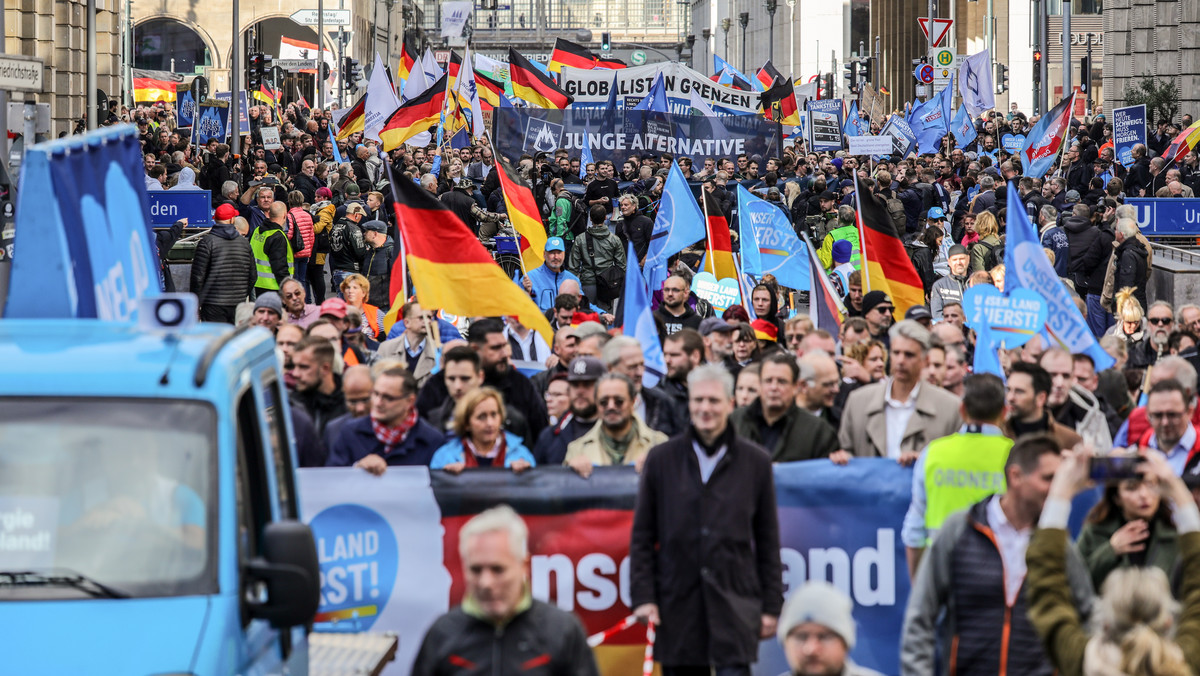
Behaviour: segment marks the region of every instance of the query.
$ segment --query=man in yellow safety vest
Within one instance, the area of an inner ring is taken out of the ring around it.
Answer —
[[[1013,441],[1005,436],[1001,428],[1004,419],[1006,396],[1004,381],[992,374],[974,374],[964,380],[964,393],[959,413],[966,423],[958,433],[936,439],[925,448],[914,466],[912,500],[904,520],[901,535],[905,545],[910,575],[914,580],[921,555],[935,533],[950,514],[966,508],[988,496],[1005,492],[1004,468]]]
[[[293,275],[294,264],[292,247],[283,228],[287,212],[287,204],[275,201],[268,211],[268,218],[261,223],[251,235],[250,240],[256,268],[255,297],[266,291],[279,291],[282,280]]]

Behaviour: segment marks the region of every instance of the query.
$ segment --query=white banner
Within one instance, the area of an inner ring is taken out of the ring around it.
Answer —
[[[380,478],[356,468],[327,468],[300,470],[298,474],[304,519],[314,530],[321,572],[321,601],[313,630],[324,632],[397,631],[400,639],[396,658],[385,670],[385,674],[407,675],[429,625],[449,608],[451,578],[444,566],[441,516],[426,469],[392,467]]]
[[[272,150],[283,149],[280,140],[278,127],[261,127],[260,130],[263,146],[265,149]]]
[[[601,69],[585,70],[564,66],[559,80],[560,86],[575,99],[575,104],[595,107],[607,103],[615,72],[618,89],[617,100],[623,102],[623,109],[629,109],[646,96],[661,71],[672,114],[690,114],[691,109],[689,93],[694,90],[718,113],[733,114],[752,114],[757,112],[759,104],[759,93],[718,85],[700,73],[676,62],[667,62],[616,70]]]
[[[892,138],[889,136],[849,136],[847,139],[849,143],[849,153],[856,156],[861,155],[887,155],[891,153],[892,149]]]
[[[442,14],[441,37],[445,38],[450,37],[456,38],[462,36],[463,30],[473,8],[473,2],[469,0],[453,0],[442,3]]]

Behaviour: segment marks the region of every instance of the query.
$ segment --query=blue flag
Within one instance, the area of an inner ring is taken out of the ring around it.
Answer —
[[[646,388],[654,387],[666,372],[665,360],[651,308],[650,295],[644,278],[636,262],[636,254],[632,242],[628,245],[627,258],[631,263],[626,266],[624,297],[621,304],[623,315],[622,334],[634,337],[641,345],[643,349],[645,368],[641,385]]]
[[[1073,300],[1044,253],[1037,230],[1030,221],[1024,208],[1008,210],[1007,235],[1005,254],[1005,292],[1021,288],[1030,290],[1044,297],[1048,308],[1046,331],[1071,354],[1085,353],[1093,359],[1097,372],[1111,368],[1115,362],[1099,345]],[[1008,204],[1015,205],[1021,204],[1016,184],[1010,182],[1008,186]]]
[[[951,124],[951,132],[953,133],[956,143],[960,148],[965,147],[972,143],[977,137],[977,132],[973,121],[965,105],[960,107]]]
[[[866,133],[865,126],[865,122],[860,115],[857,101],[851,101],[844,126],[843,130],[844,136],[861,136]]]
[[[727,73],[730,77],[729,84],[732,86],[734,76],[749,84],[756,91],[764,91],[762,84],[755,78],[749,77],[714,53],[714,67],[713,71],[716,73]],[[720,81],[719,84],[725,84]]]
[[[754,196],[742,185],[737,185],[737,195],[743,271],[760,279],[766,274],[773,274],[781,285],[795,289],[808,289],[811,283],[807,249],[796,235],[794,229],[783,210],[779,206]]]
[[[652,85],[649,92],[632,110],[667,113],[670,112],[669,105],[667,101],[664,82],[662,73],[659,73]]]
[[[583,142],[581,145],[581,154],[579,176],[581,179],[585,177],[587,172],[587,165],[595,161],[591,150],[590,135],[590,123],[585,121],[585,129]]]
[[[918,106],[914,106],[910,124],[917,136],[919,154],[936,153],[940,150],[940,143],[949,131],[952,109],[953,75],[949,84],[934,96],[924,103]]]
[[[668,277],[667,262],[670,257],[694,243],[706,238],[705,218],[677,163],[672,162],[659,205],[644,266],[643,273],[651,290],[657,290]]]
[[[328,130],[332,146],[332,150],[335,160],[340,166],[344,161],[343,156],[342,156],[338,147],[336,138],[334,137],[332,125],[329,125]]]

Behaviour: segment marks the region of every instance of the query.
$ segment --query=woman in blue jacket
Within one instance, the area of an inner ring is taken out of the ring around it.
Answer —
[[[464,395],[455,408],[453,429],[456,436],[437,450],[430,464],[430,469],[442,469],[456,474],[464,470],[482,467],[503,467],[516,472],[521,472],[536,465],[533,455],[524,445],[519,437],[504,432],[505,408],[502,395],[494,388],[482,387]]]

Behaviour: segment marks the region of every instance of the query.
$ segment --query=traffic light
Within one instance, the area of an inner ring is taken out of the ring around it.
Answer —
[[[612,46],[611,41],[611,34],[608,32],[602,32],[601,39],[601,50],[606,52],[611,51]]]
[[[346,88],[353,94],[357,92],[359,82],[362,78],[362,72],[358,60],[350,57],[345,57],[343,64],[343,71],[345,75]]]
[[[246,90],[257,90],[262,82],[261,74],[264,54],[255,52],[248,55],[246,73]]]
[[[834,73],[828,73],[823,76],[826,95],[825,98],[830,99],[835,98],[834,79]]]
[[[320,67],[321,81],[327,81],[330,76],[330,67],[328,62],[322,62]]]
[[[996,70],[995,82],[996,86],[996,93],[1005,93],[1008,89],[1008,68],[1005,64],[996,63]]]
[[[1080,74],[1080,91],[1085,94],[1089,92],[1090,87],[1091,73],[1090,58],[1085,56],[1081,59]]]
[[[1035,50],[1033,53],[1033,80],[1035,84],[1041,84],[1041,68],[1043,55],[1040,50]]]
[[[872,72],[872,68],[874,57],[866,57],[860,60],[860,69],[861,71],[860,76],[863,83],[869,84],[873,82]]]
[[[844,72],[843,76],[847,83],[847,92],[856,93],[858,88],[857,69],[858,65],[858,61],[849,61],[843,65]]]

